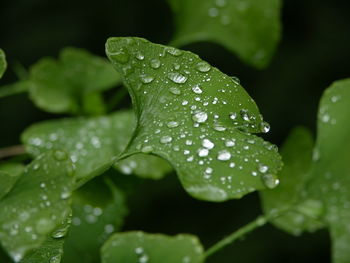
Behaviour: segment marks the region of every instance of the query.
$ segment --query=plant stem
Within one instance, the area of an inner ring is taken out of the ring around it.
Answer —
[[[26,92],[27,90],[27,85],[25,85],[21,82],[18,82],[18,83],[7,85],[0,87],[0,98]]]
[[[208,249],[205,253],[205,257],[208,257],[213,254],[230,244],[236,240],[243,237],[244,236],[257,228],[261,227],[267,223],[267,218],[264,216],[259,216],[253,221],[242,227],[228,236],[218,242]]]
[[[0,149],[0,159],[6,158],[9,157],[19,155],[26,153],[25,148],[23,145],[14,145],[16,146],[12,146]]]

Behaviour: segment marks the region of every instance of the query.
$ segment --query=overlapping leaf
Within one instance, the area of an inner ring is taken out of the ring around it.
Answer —
[[[51,234],[53,238],[62,238],[62,229],[56,229],[66,220],[70,213],[69,200],[75,181],[73,168],[67,154],[61,151],[52,151],[40,156],[29,165],[17,182],[15,186],[0,202],[0,240],[1,244],[16,262],[20,261],[29,251],[37,249],[44,243]]]
[[[275,175],[282,165],[275,146],[250,133],[266,132],[269,128],[262,118],[255,103],[238,83],[207,63],[191,52],[186,52],[173,48],[155,44],[139,38],[112,38],[107,41],[106,50],[108,56],[119,72],[124,75],[124,81],[127,86],[133,101],[138,120],[138,124],[127,150],[125,156],[136,153],[151,153],[162,157],[170,162],[176,170],[185,189],[196,198],[212,201],[222,201],[232,198],[238,198],[249,192],[267,187],[274,188],[278,181]]]
[[[212,41],[221,44],[231,51],[235,53],[245,62],[256,67],[261,68],[267,65],[279,41],[281,28],[280,19],[281,0],[275,0],[181,0],[169,0],[175,14],[176,32],[172,45],[183,45],[199,41]]]
[[[154,263],[162,263],[166,261],[168,263],[176,263],[183,262],[200,263],[204,261],[203,250],[202,246],[197,238],[191,235],[187,235],[167,236],[159,234],[148,234],[141,232],[127,232],[113,235],[104,245],[101,252],[102,256],[102,263],[126,262],[131,263],[143,263],[147,262]]]
[[[0,188],[0,200],[11,190],[21,175],[24,169],[23,165],[19,163],[2,163],[4,164],[0,164],[0,183],[1,181]]]
[[[78,179],[86,179],[100,174],[111,166],[115,162],[115,158],[123,151],[131,137],[135,124],[134,112],[129,111],[120,111],[108,116],[103,117],[85,118],[73,118],[58,120],[54,120],[36,124],[26,130],[22,135],[22,141],[26,146],[28,152],[35,156],[51,149],[62,149],[69,153],[71,159],[76,167],[76,175]],[[163,160],[154,156],[142,155],[144,156],[133,156],[115,165],[121,172],[128,173],[132,173],[146,177],[159,177],[163,176],[172,168]]]
[[[110,88],[120,83],[120,76],[113,74],[113,69],[109,63],[102,58],[93,55],[83,50],[72,48],[67,48],[62,51],[58,60],[47,58],[42,59],[31,68],[29,80],[23,84],[28,85],[31,98],[37,106],[44,110],[54,113],[79,113],[87,109],[88,113],[91,113],[91,99],[95,105],[98,100],[98,106],[95,113],[100,113],[101,109],[100,96],[100,92]]]
[[[0,79],[1,79],[7,67],[7,64],[5,54],[3,50],[1,48],[0,50]]]
[[[113,183],[109,181],[103,182],[103,178],[96,178],[73,194],[72,199],[73,219],[69,235],[64,244],[64,250],[63,263],[74,263],[79,262],[90,263],[99,262],[100,254],[100,248],[105,241],[114,231],[118,231],[122,223],[127,211],[123,194]]]
[[[309,170],[311,165],[312,155],[314,144],[312,136],[307,128],[298,127],[291,132],[281,150],[281,153],[284,164],[282,171],[279,173],[280,185],[276,189],[263,191],[260,192],[262,200],[262,203],[265,214],[270,215],[272,214],[279,215],[271,221],[278,227],[294,235],[298,235],[305,231],[314,231],[323,226],[320,217],[323,211],[323,204],[318,200],[307,199],[305,191],[306,184],[309,174]]]

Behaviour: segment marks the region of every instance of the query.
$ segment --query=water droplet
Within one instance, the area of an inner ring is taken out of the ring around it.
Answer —
[[[120,50],[122,51],[118,51],[113,53],[109,53],[109,57],[118,62],[119,63],[124,64],[128,62],[129,61],[129,57],[130,57],[128,52],[125,50]]]
[[[226,4],[226,0],[215,0],[215,4],[219,7],[223,7],[226,6],[227,2]]]
[[[182,51],[178,49],[171,47],[167,47],[166,50],[166,52],[174,56],[178,56],[182,55]]]
[[[149,153],[153,151],[153,147],[148,145],[146,146],[145,146],[141,148],[141,152],[145,153]]]
[[[234,81],[232,82],[236,82],[234,83],[240,85],[240,79],[237,77],[234,76],[230,78]]]
[[[329,122],[330,118],[331,117],[327,114],[324,114],[321,118],[322,122],[326,123]]]
[[[227,129],[223,126],[219,124],[214,124],[214,127],[213,127],[216,131],[220,131],[221,132],[226,130]]]
[[[154,79],[154,77],[146,74],[144,74],[140,76],[140,80],[141,78],[142,83],[147,84],[151,83]]]
[[[136,58],[141,61],[144,60],[145,57],[144,56],[141,52],[139,52],[136,54]]]
[[[208,139],[204,139],[202,142],[202,146],[208,149],[213,149],[215,146],[215,144],[211,141]]]
[[[56,255],[50,258],[50,259],[49,263],[60,263],[61,261],[61,255],[59,254],[57,255]]]
[[[199,112],[195,113],[192,117],[193,121],[194,121],[198,123],[204,123],[208,118],[208,117],[207,113],[203,112]]]
[[[58,161],[63,161],[68,159],[68,155],[64,152],[60,150],[56,150],[54,153],[54,158]]]
[[[139,263],[147,263],[148,261],[148,256],[146,254],[142,255],[139,259]]]
[[[141,247],[137,247],[136,249],[135,247],[135,253],[138,254],[142,254],[144,251],[145,250]]]
[[[261,180],[262,178],[263,183],[267,188],[272,189],[278,186],[279,182],[279,180],[275,175],[269,174],[264,174],[266,175],[262,175]]]
[[[193,87],[192,86],[192,91],[197,94],[201,94],[203,92],[201,88],[197,85]]]
[[[210,71],[211,67],[207,62],[202,61],[202,62],[197,63],[195,67],[199,72],[205,72],[203,73]]]
[[[230,119],[235,120],[237,117],[237,113],[232,113],[229,115]]]
[[[38,234],[46,234],[51,231],[54,226],[54,224],[50,219],[44,218],[42,218],[38,220],[35,226],[35,228]]]
[[[150,63],[151,67],[154,69],[158,69],[160,67],[161,63],[159,59],[152,59]]]
[[[171,121],[167,123],[167,127],[172,128],[178,127],[179,125],[179,123],[175,121]]]
[[[260,130],[264,133],[268,133],[270,131],[270,127],[269,123],[265,122],[261,122],[260,126]]]
[[[259,168],[258,168],[261,173],[266,173],[268,171],[269,167],[265,165],[261,164],[259,164]]]
[[[198,151],[198,156],[200,157],[204,157],[208,156],[209,152],[209,150],[205,148],[200,148]]]
[[[65,236],[66,236],[67,233],[69,228],[69,224],[65,225],[65,226],[54,231],[51,236],[54,238],[59,239],[57,238],[61,238]]]
[[[231,157],[231,153],[228,151],[226,150],[222,150],[218,152],[218,154],[217,159],[221,161],[226,161],[230,159]]]
[[[169,74],[167,75],[169,79],[175,83],[180,84],[185,83],[187,81],[187,77],[181,74],[182,73],[174,72],[169,72],[171,73],[167,73]]]
[[[172,137],[170,136],[164,136],[160,138],[160,142],[164,144],[166,143],[170,143],[172,141]]]
[[[226,140],[225,143],[226,148],[227,147],[231,147],[235,146],[235,141],[231,140]]]
[[[172,94],[176,95],[180,95],[181,94],[181,90],[177,87],[170,87],[169,90]]]
[[[242,109],[241,111],[240,109],[240,114],[243,120],[245,121],[249,121],[250,119],[250,117],[248,113],[248,110],[244,109]]]

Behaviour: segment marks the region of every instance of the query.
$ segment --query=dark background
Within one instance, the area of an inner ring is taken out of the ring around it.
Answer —
[[[315,131],[316,117],[318,102],[323,91],[332,81],[350,76],[350,0],[285,0],[282,13],[283,31],[282,40],[269,67],[260,71],[243,64],[232,54],[219,45],[204,43],[193,44],[183,48],[194,52],[229,75],[239,77],[243,85],[258,104],[262,113],[272,128],[266,138],[279,146],[283,142],[291,128],[297,125],[304,125]],[[5,50],[10,67],[1,81],[2,85],[17,80],[13,69],[20,64],[26,68],[44,56],[57,56],[60,49],[66,46],[74,46],[88,49],[96,54],[104,56],[104,43],[109,36],[138,36],[147,38],[151,41],[165,44],[169,42],[174,31],[174,25],[171,11],[165,0],[104,0],[94,1],[72,0],[0,0],[0,47]],[[197,201],[189,197],[182,189],[175,176],[172,175],[158,182],[146,181],[139,185],[134,194],[129,199],[130,214],[127,219],[124,230],[140,229],[150,232],[160,232],[170,234],[186,232],[198,235],[206,247],[243,225],[254,219],[260,212],[258,194],[252,194],[241,199],[218,204]],[[326,230],[296,238],[270,226],[266,226],[251,234],[243,241],[230,246],[210,258],[208,263],[253,263],[330,262],[330,240]],[[0,100],[0,147],[18,144],[21,131],[30,124],[41,120],[62,117],[45,113],[34,107],[25,93]],[[124,106],[129,105],[129,100],[125,99]]]

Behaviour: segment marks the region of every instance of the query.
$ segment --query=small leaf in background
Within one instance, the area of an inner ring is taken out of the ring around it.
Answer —
[[[244,62],[258,68],[262,68],[266,66],[270,60],[280,39],[281,27],[280,18],[281,0],[275,0],[185,0],[181,1],[177,0],[169,0],[174,12],[175,17],[176,31],[172,44],[176,46],[184,45],[200,41],[211,41],[222,45],[232,52],[236,53]]]
[[[23,165],[19,163],[12,163],[8,162],[10,163],[1,163],[0,166],[0,183],[1,181],[0,188],[0,200],[11,190],[19,178],[22,174],[24,170],[24,165]]]
[[[67,154],[61,151],[54,151],[41,155],[28,166],[17,182],[15,186],[0,202],[0,241],[2,246],[11,256],[14,261],[18,262],[24,257],[26,253],[41,246],[47,238],[70,214],[69,199],[75,180],[73,167],[69,159]],[[63,231],[56,231],[52,234],[54,238],[60,238],[64,236]]]
[[[312,158],[312,154],[314,143],[312,136],[309,130],[302,127],[298,127],[291,132],[281,149],[281,153],[284,164],[282,171],[279,173],[280,185],[276,189],[264,190],[260,192],[263,208],[266,215],[275,214],[278,216],[272,219],[272,223],[278,227],[294,235],[300,235],[304,230],[313,232],[323,226],[319,219],[323,211],[323,205],[321,201],[308,199],[304,196],[305,184],[307,180]]]
[[[0,79],[1,79],[7,67],[7,64],[5,54],[3,50],[1,48],[0,50]]]
[[[165,263],[163,262],[172,263],[200,263],[204,261],[202,244],[195,236],[182,234],[183,235],[169,236],[158,234],[149,234],[141,232],[127,232],[125,233],[118,233],[113,235],[104,245],[101,252],[102,258],[102,263],[126,262],[129,263]]]
[[[90,97],[86,94],[96,94],[111,88],[119,84],[121,80],[119,76],[113,73],[113,68],[105,59],[95,56],[84,50],[73,48],[66,48],[60,54],[59,61],[52,58],[43,58],[31,68],[28,82],[30,97],[38,107],[49,112],[56,113],[71,113],[75,114],[80,113],[89,105],[88,112],[97,114],[101,112],[101,106],[98,105],[95,112],[91,105]],[[90,100],[86,103],[84,99]]]
[[[318,199],[323,202],[326,208],[325,220],[330,230],[332,242],[332,255],[334,263],[346,263],[350,262],[350,229],[349,225],[350,219],[350,156],[349,152],[350,148],[350,79],[346,79],[335,82],[324,93],[320,103],[318,115],[318,132],[316,144],[313,155],[313,161],[311,171],[311,178],[308,191],[309,196],[314,199]]]
[[[234,198],[238,198],[257,189],[274,188],[279,183],[276,175],[281,166],[281,161],[276,147],[251,133],[267,132],[269,128],[268,124],[263,121],[256,104],[237,81],[227,76],[201,59],[197,55],[170,47],[154,44],[144,39],[136,38],[110,38],[106,45],[106,53],[118,71],[124,75],[124,80],[132,97],[138,120],[138,125],[125,155],[140,153],[150,153],[160,156],[169,161],[176,170],[185,189],[195,198],[211,201],[222,201]],[[266,170],[260,171],[262,166],[266,166]]]
[[[73,220],[69,235],[64,244],[64,250],[63,263],[74,263],[78,262],[91,263],[98,262],[100,257],[100,247],[112,233],[119,230],[127,213],[126,203],[125,205],[124,195],[112,182],[108,180],[104,183],[104,178],[99,177],[85,185],[74,193],[72,197]]]

